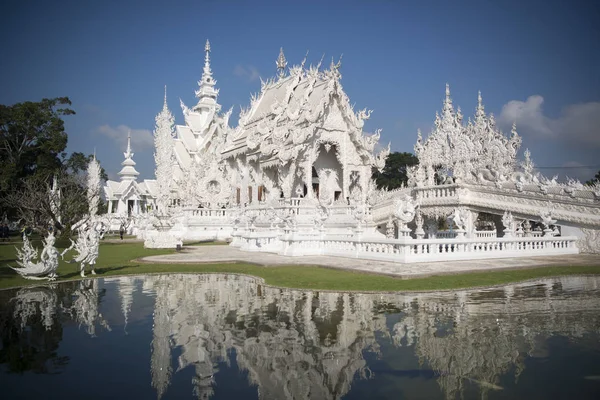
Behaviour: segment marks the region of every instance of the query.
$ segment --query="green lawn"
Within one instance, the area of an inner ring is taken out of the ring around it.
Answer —
[[[470,273],[410,279],[402,279],[386,276],[311,266],[263,266],[241,263],[203,264],[149,264],[136,262],[135,259],[145,256],[171,253],[174,250],[154,250],[144,249],[142,243],[102,243],[96,270],[99,277],[134,274],[163,273],[239,273],[257,276],[265,279],[266,283],[275,286],[311,289],[364,291],[382,291],[439,290],[481,286],[488,286],[550,276],[600,274],[600,266],[578,266],[548,267],[480,273]],[[8,267],[8,264],[15,266],[15,251],[14,244],[0,243],[0,288],[39,284],[44,281],[25,280]],[[78,265],[61,262],[58,270],[59,280],[79,279]],[[60,251],[68,245],[59,242],[57,245]],[[41,250],[41,243],[35,240],[31,242]],[[67,254],[66,259],[72,258]]]

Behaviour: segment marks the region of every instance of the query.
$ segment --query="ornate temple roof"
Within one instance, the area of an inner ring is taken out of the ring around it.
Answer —
[[[260,94],[251,97],[251,104],[247,110],[242,110],[234,138],[223,153],[223,157],[231,157],[243,153],[248,155],[260,153],[261,163],[272,163],[276,156],[283,162],[290,158],[282,155],[285,151],[302,145],[324,131],[348,135],[363,160],[374,165],[378,158],[373,156],[374,147],[379,138],[379,131],[369,136],[363,134],[362,129],[371,112],[365,109],[355,113],[340,83],[341,75],[339,71],[340,61],[336,64],[332,61],[329,69],[321,70],[321,62],[316,66],[304,67],[306,59],[298,66],[291,67],[287,77],[284,72],[287,63],[282,50],[276,63],[279,71],[277,78],[262,82]],[[381,159],[385,160],[386,153]]]
[[[232,110],[220,114],[221,106],[217,102],[219,90],[215,88],[216,81],[213,77],[210,65],[210,54],[211,48],[208,39],[205,46],[205,57],[202,77],[198,82],[199,88],[194,92],[199,101],[194,107],[189,108],[180,100],[182,110],[184,117],[185,125],[175,125],[174,149],[176,164],[174,174],[178,179],[183,177],[184,171],[189,168],[193,162],[198,161],[215,147],[221,148],[218,143],[224,142],[229,131],[228,120]]]
[[[121,164],[123,167],[118,174],[121,178],[121,181],[132,181],[136,180],[139,173],[135,168],[136,163],[134,162],[132,158],[134,154],[131,150],[131,131],[128,134],[128,139],[126,152],[124,154],[125,160]]]

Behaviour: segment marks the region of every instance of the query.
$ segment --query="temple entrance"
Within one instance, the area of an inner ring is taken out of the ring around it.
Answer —
[[[127,214],[130,215],[133,213],[135,205],[135,200],[127,200]]]
[[[343,184],[343,172],[342,167],[337,158],[336,154],[338,150],[336,144],[322,143],[319,148],[319,154],[313,165],[312,173],[313,179],[313,189],[317,198],[321,200],[333,202],[341,195]]]

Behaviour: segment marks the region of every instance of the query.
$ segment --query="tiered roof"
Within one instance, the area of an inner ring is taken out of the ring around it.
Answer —
[[[355,113],[340,83],[341,75],[339,71],[341,63],[331,62],[330,69],[321,71],[320,64],[304,69],[306,58],[301,65],[290,68],[288,77],[282,72],[287,64],[281,50],[277,63],[279,78],[262,82],[260,94],[252,97],[250,107],[246,110],[242,110],[239,123],[234,139],[223,153],[224,157],[231,157],[242,153],[259,158],[264,166],[285,163],[297,155],[302,146],[324,131],[346,133],[354,144],[364,162],[382,167],[388,153],[374,156],[373,150],[380,137],[379,131],[372,135],[363,134],[362,129],[371,112],[365,109]]]

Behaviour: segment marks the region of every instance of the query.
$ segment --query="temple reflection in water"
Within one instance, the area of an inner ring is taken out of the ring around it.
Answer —
[[[151,332],[149,363],[138,368],[150,368],[151,384],[158,398],[168,397],[172,383],[181,371],[194,369],[189,389],[199,399],[215,398],[220,369],[237,368],[260,399],[324,399],[359,398],[371,382],[381,382],[378,387],[406,382],[408,378],[421,379],[437,397],[450,399],[488,396],[517,383],[528,366],[526,360],[546,356],[551,338],[565,338],[596,355],[598,361],[600,325],[600,277],[568,277],[511,285],[499,288],[416,294],[371,294],[304,291],[266,287],[254,278],[235,275],[155,275],[94,280],[1,292],[0,330],[2,341],[0,361],[10,372],[36,371],[68,373],[69,361],[61,355],[63,330],[72,327],[92,337],[119,333],[134,336],[145,319]],[[16,354],[39,354],[27,367]],[[410,390],[404,388],[403,397],[412,398]]]

